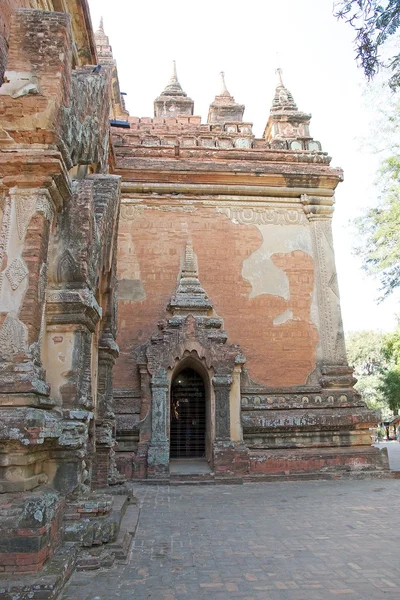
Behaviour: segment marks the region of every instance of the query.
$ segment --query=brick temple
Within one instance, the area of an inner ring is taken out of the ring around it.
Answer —
[[[377,420],[354,389],[353,369],[347,364],[331,227],[335,191],[343,172],[330,166],[330,158],[310,133],[310,115],[300,111],[278,68],[276,88],[262,138],[255,137],[243,105],[234,100],[221,73],[221,89],[210,105],[206,123],[195,114],[194,101],[185,93],[174,64],[169,82],[154,101],[153,117],[130,117],[120,92],[117,67],[103,23],[93,32],[87,0],[7,0],[0,5],[0,341],[0,594],[3,599],[55,598],[74,568],[107,566],[126,556],[135,526],[135,507],[128,481],[171,482],[174,463],[204,466],[212,481],[381,475],[388,471],[387,456],[371,446],[370,430]]]

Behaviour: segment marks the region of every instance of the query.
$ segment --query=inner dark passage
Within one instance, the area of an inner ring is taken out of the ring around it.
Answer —
[[[171,389],[171,408],[170,445],[170,454],[171,458],[186,458],[205,457],[206,410],[205,386],[202,379],[198,373],[192,369],[188,368],[183,370],[177,375],[173,381]]]

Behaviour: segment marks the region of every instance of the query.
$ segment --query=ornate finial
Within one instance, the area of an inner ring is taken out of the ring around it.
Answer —
[[[276,86],[275,95],[272,103],[271,112],[282,111],[280,110],[291,111],[297,111],[298,109],[293,97],[291,93],[285,85],[284,85],[282,77],[282,69],[278,67],[275,71],[277,77],[277,81]]]
[[[193,245],[190,237],[187,241],[185,249],[185,254],[184,261],[181,273],[181,277],[186,276],[198,277],[198,270],[196,256],[193,249]]]
[[[210,104],[207,122],[212,124],[217,123],[223,123],[228,121],[233,122],[241,122],[243,118],[244,106],[236,103],[234,98],[230,93],[227,88],[225,80],[225,74],[222,70],[220,73],[221,87],[220,93],[216,95],[214,101]]]
[[[182,96],[186,96],[186,94],[183,90],[178,80],[176,65],[176,61],[174,59],[173,63],[173,67],[172,74],[167,85],[162,93],[162,95]]]
[[[225,77],[225,75],[223,71],[220,72],[221,82],[221,91],[220,95],[223,96],[230,96],[230,94],[226,86]]]
[[[103,17],[100,17],[100,22],[98,30],[102,32],[103,34],[104,32],[104,26]]]
[[[281,68],[277,68],[275,72],[277,76],[277,87],[285,87],[282,79],[283,71]]]
[[[179,314],[188,314],[190,313],[199,315],[204,314],[208,314],[212,309],[212,305],[205,291],[201,286],[199,279],[196,253],[194,253],[192,241],[188,238],[186,245],[177,289],[169,304],[169,309],[174,315]]]
[[[172,75],[170,79],[170,84],[173,83],[178,83],[177,71],[176,66],[176,62],[177,61],[173,60],[173,70]]]

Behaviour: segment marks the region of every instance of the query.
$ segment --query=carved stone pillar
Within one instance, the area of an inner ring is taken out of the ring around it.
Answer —
[[[319,362],[322,376],[320,380],[323,387],[351,387],[356,382],[352,375],[353,369],[348,366],[345,346],[337,276],[333,244],[332,229],[331,225],[334,199],[302,196],[302,201],[310,223],[315,263],[316,286],[319,314],[319,327],[320,341],[317,358]]]
[[[246,361],[245,357],[242,354],[238,354],[235,359],[235,365],[232,374],[232,383],[230,391],[230,424],[231,440],[237,443],[243,441],[243,432],[241,420],[241,375],[243,366]]]
[[[47,419],[48,427],[43,430],[46,419],[45,413],[56,404],[49,396],[49,387],[46,382],[40,354],[50,230],[55,211],[54,199],[46,188],[22,188],[13,186],[4,200],[4,210],[0,234],[0,420],[3,426],[0,433],[1,445],[0,453],[9,454],[0,468],[0,492],[30,490],[47,481],[44,465],[48,457],[47,438],[57,438],[57,415],[52,413]],[[42,430],[42,439],[38,440],[38,432]]]
[[[60,437],[57,448],[53,453],[53,486],[64,494],[73,492],[86,494],[90,492],[91,464],[95,448],[95,433],[94,414],[95,402],[93,384],[94,369],[93,358],[93,335],[101,315],[101,309],[92,293],[88,289],[74,290],[63,289],[47,291],[47,325],[46,342],[48,371],[52,392],[62,407],[63,423],[63,433]],[[62,368],[58,365],[61,359]]]
[[[214,389],[215,399],[215,435],[216,441],[223,440],[230,440],[230,390],[233,380],[230,375],[215,375],[212,381]]]
[[[152,400],[152,424],[151,439],[148,454],[148,478],[162,478],[169,476],[169,442],[167,432],[167,417],[169,413],[168,400],[168,395],[169,385],[166,370],[161,368],[153,376],[151,380]]]
[[[152,396],[151,391],[151,379],[146,364],[139,364],[141,392],[140,422],[139,439],[136,457],[137,471],[136,475],[140,478],[147,478],[147,462],[148,452],[151,435],[151,400]]]
[[[24,394],[24,405],[37,406],[41,403],[35,395],[47,396],[49,392],[42,367],[40,355],[40,344],[45,294],[49,239],[51,225],[55,212],[52,196],[46,188],[23,188],[13,187],[6,198],[0,236],[0,313],[4,314],[0,329],[0,389],[2,394]]]
[[[242,361],[239,360],[233,370],[233,377],[229,375],[215,375],[212,381],[214,389],[215,399],[215,430],[216,432],[214,446],[214,470],[216,474],[220,476],[242,475],[249,473],[249,452],[247,447],[245,447],[241,438],[241,425],[236,423],[236,427],[231,428],[231,415],[234,414],[237,420],[237,412],[240,411],[240,406],[231,406],[232,392],[235,392],[235,385],[239,384],[239,398],[240,396],[240,373]],[[232,429],[234,430],[236,436],[232,437]]]
[[[115,463],[114,449],[116,444],[115,433],[116,429],[112,381],[112,373],[116,358],[118,357],[119,349],[111,332],[104,332],[99,340],[98,361],[97,404],[95,417],[96,435],[96,450],[95,459],[93,467],[92,487],[97,488],[105,487],[109,484],[114,484],[122,482],[122,478],[117,469]]]

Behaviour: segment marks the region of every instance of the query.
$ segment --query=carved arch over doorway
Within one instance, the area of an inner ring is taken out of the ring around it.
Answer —
[[[231,409],[230,394],[234,373],[245,361],[239,346],[228,343],[222,319],[215,314],[212,303],[201,285],[198,277],[197,260],[190,242],[186,248],[178,286],[168,305],[166,318],[158,323],[158,331],[139,350],[136,357],[140,369],[142,386],[142,402],[147,400],[147,413],[143,417],[140,430],[146,431],[147,450],[143,446],[141,451],[147,451],[147,476],[152,477],[166,477],[169,473],[170,443],[169,437],[170,405],[170,388],[174,373],[185,364],[192,364],[202,372],[209,389],[210,403],[210,436],[208,461],[213,462],[216,443],[231,441]],[[240,397],[236,408],[240,412]]]

